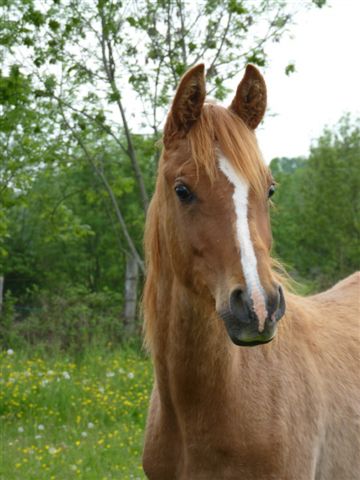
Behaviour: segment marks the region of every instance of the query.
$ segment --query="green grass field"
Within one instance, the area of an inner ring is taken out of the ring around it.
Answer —
[[[152,372],[149,360],[131,350],[105,351],[89,351],[77,361],[60,354],[42,357],[9,350],[0,354],[1,369],[0,384],[0,419],[1,423],[0,454],[0,480],[69,480],[73,479],[102,480],[119,479],[145,479],[141,466],[141,455],[144,427],[152,379]]]

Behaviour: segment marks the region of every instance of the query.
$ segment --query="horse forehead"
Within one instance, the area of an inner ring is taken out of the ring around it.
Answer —
[[[196,164],[192,158],[190,150],[184,146],[178,148],[167,152],[163,160],[163,171],[166,177],[171,177],[169,178],[185,175],[190,175],[190,176],[196,172]]]
[[[170,162],[173,164],[181,164],[187,158],[191,158],[191,150],[189,142],[185,139],[176,139],[171,147],[164,150],[164,154],[166,163]]]

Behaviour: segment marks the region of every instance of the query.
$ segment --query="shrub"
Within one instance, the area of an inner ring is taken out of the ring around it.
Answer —
[[[26,312],[15,312],[14,301],[11,297],[6,299],[4,311],[0,321],[0,340],[5,348],[13,347],[21,344],[43,346],[47,349],[57,349],[77,352],[83,351],[86,346],[112,344],[120,343],[123,338],[123,326],[121,314],[121,295],[107,290],[99,292],[89,292],[83,287],[63,287],[55,293],[44,290],[37,292],[35,305]]]

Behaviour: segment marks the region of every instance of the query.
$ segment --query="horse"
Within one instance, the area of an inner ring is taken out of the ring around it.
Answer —
[[[269,199],[275,191],[275,182],[259,151],[254,131],[265,114],[267,95],[265,81],[256,67],[248,64],[229,109],[206,100],[204,68],[203,64],[191,68],[181,79],[166,120],[156,186],[146,220],[145,243],[147,274],[143,297],[145,341],[151,353],[155,376],[147,420],[142,461],[145,474],[151,480],[360,480],[359,294],[360,275],[354,274],[325,292],[309,297],[296,296],[285,284],[271,253],[272,238],[269,217]]]

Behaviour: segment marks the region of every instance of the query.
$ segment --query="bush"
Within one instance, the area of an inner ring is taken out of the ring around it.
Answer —
[[[23,347],[25,342],[24,340],[18,333],[14,327],[15,311],[15,299],[12,295],[10,291],[8,291],[5,296],[0,317],[0,345],[7,349],[11,347],[16,348]]]
[[[0,340],[5,348],[27,345],[43,346],[47,349],[53,349],[77,352],[82,351],[89,345],[103,345],[120,343],[123,338],[123,326],[121,314],[121,295],[110,291],[90,292],[83,287],[76,287],[72,286],[63,288],[55,293],[44,290],[37,292],[35,306],[31,308],[29,312],[18,314],[15,309],[12,297],[6,299],[3,314],[0,321]]]

